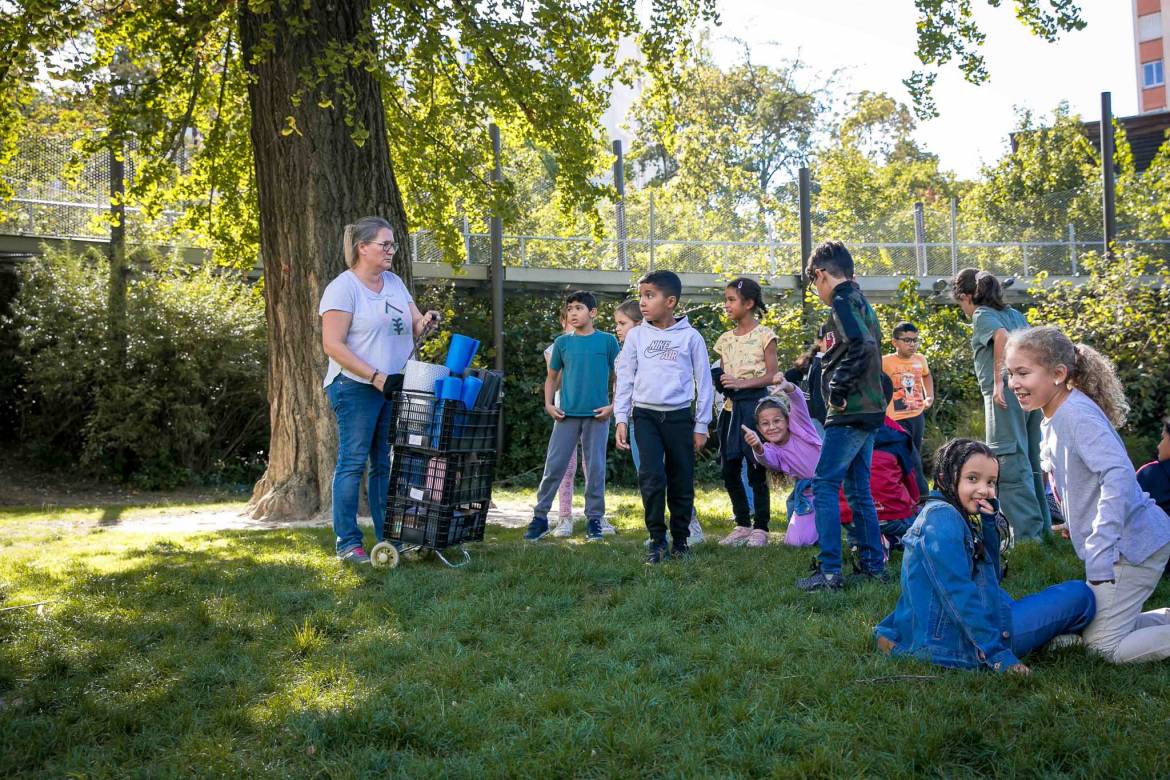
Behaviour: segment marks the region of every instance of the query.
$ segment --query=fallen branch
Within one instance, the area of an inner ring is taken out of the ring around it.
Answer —
[[[47,600],[32,603],[5,607],[0,608],[0,612],[36,607],[52,603],[51,601]]]
[[[938,675],[892,675],[872,678],[862,678],[854,681],[858,683],[877,683],[892,682],[912,680],[927,680],[938,679]]]

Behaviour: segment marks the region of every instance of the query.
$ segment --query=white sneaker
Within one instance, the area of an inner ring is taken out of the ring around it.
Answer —
[[[600,522],[601,533],[604,535],[617,535],[617,529],[613,526],[608,518],[603,516]]]
[[[573,533],[574,521],[572,517],[561,517],[558,525],[552,533],[552,536],[560,538],[564,538],[571,537]]]
[[[696,515],[692,515],[688,530],[688,545],[695,545],[705,542],[705,537]]]

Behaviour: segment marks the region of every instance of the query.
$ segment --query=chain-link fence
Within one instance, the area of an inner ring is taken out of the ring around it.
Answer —
[[[612,270],[639,273],[656,267],[695,273],[785,275],[798,273],[802,265],[796,182],[774,195],[730,201],[704,193],[681,195],[665,187],[629,187],[624,198],[601,199],[594,214],[565,218],[552,179],[528,176],[514,217],[505,224],[504,265],[527,268]],[[946,277],[963,267],[976,266],[1007,276],[1078,275],[1087,255],[1104,251],[1101,183],[1096,180],[1077,190],[1052,193],[1026,200],[998,200],[976,187],[959,198],[937,197],[889,202],[860,193],[840,193],[812,181],[809,214],[813,244],[829,238],[843,240],[851,249],[860,275]],[[20,235],[100,239],[109,235],[109,154],[83,155],[76,144],[58,138],[25,139],[5,178],[16,196],[0,205],[0,232]],[[1166,220],[1126,205],[1122,198],[1118,210],[1119,239],[1162,264],[1170,260],[1170,235]],[[490,240],[484,220],[463,219],[453,229],[461,237],[461,261],[471,264],[490,263]],[[450,259],[433,232],[423,229],[411,234],[412,254],[417,262],[440,263]],[[170,212],[147,226],[134,208],[126,209],[129,235],[165,231],[178,215]],[[127,179],[132,183],[136,168],[133,148],[126,155]],[[527,174],[505,169],[507,175],[524,178]],[[595,182],[603,186],[613,185],[612,177]]]

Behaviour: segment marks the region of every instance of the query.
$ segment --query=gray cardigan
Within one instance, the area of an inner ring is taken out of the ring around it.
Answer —
[[[1114,567],[1120,556],[1137,565],[1170,542],[1170,519],[1138,485],[1134,469],[1120,437],[1102,411],[1087,395],[1074,389],[1052,416],[1043,421],[1042,462],[1060,501],[1077,555],[1084,561],[1088,581],[1115,580]]]

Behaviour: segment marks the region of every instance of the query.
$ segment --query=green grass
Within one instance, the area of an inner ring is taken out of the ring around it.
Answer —
[[[621,537],[588,546],[579,539],[525,545],[516,532],[491,528],[465,570],[410,559],[389,572],[343,568],[332,558],[328,529],[161,537],[103,530],[70,534],[27,520],[1,523],[0,587],[5,605],[50,599],[42,614],[26,609],[0,612],[0,776],[408,776],[412,777],[857,776],[1043,776],[1158,777],[1170,773],[1165,745],[1170,664],[1115,669],[1074,649],[1033,656],[1031,679],[946,670],[884,658],[871,650],[870,629],[894,605],[898,586],[863,585],[839,594],[799,595],[791,583],[808,566],[809,551],[697,548],[692,561],[647,568],[641,562],[643,532],[632,491],[615,495]],[[1017,595],[1080,572],[1067,544],[1017,550],[1008,586]],[[702,517],[716,536],[727,500],[712,490],[701,495]]]

